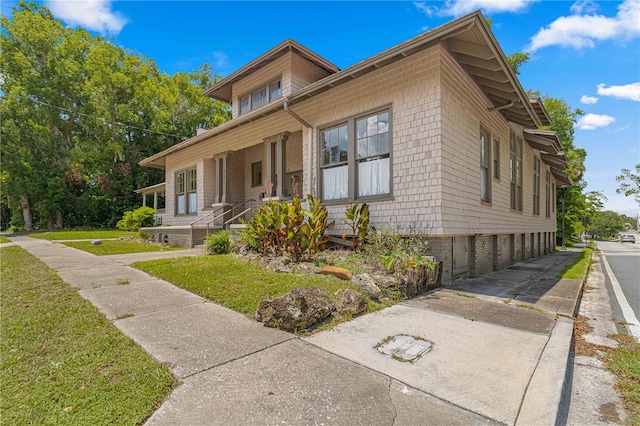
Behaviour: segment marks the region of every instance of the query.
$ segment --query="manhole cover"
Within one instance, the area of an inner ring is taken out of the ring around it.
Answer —
[[[376,350],[381,353],[399,361],[403,361],[412,362],[418,359],[423,355],[429,352],[433,347],[433,343],[419,337],[400,334],[386,339],[381,342],[376,346]]]

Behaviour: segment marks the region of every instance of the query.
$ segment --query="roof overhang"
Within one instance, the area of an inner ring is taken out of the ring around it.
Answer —
[[[573,183],[570,177],[566,172],[568,165],[568,161],[565,154],[561,149],[561,142],[556,132],[548,130],[524,129],[524,138],[531,147],[540,151],[540,157],[543,162],[550,167],[551,172],[561,184],[572,185]]]
[[[546,115],[541,103],[534,100],[535,107],[517,79],[506,58],[490,30],[482,13],[477,11],[426,32],[363,61],[316,82],[290,96],[291,103],[298,102],[345,83],[394,62],[435,45],[442,44],[473,80],[491,103],[490,109],[499,111],[507,120],[521,125],[526,128],[536,128],[548,124],[547,119],[541,120]]]
[[[528,144],[534,148],[546,153],[553,154],[561,152],[561,143],[556,132],[547,130],[528,129],[524,129],[524,137]]]
[[[163,182],[161,183],[146,187],[135,190],[134,192],[140,194],[146,194],[161,193],[165,192],[166,184],[167,183]]]
[[[232,104],[232,87],[234,83],[279,58],[289,52],[293,52],[327,71],[331,74],[340,71],[338,67],[292,39],[288,39],[278,45],[220,81],[210,88],[205,91],[203,95]]]
[[[166,160],[166,156],[210,138],[221,134],[248,123],[262,118],[284,109],[284,105],[287,99],[280,99],[276,101],[256,110],[250,112],[214,128],[203,132],[200,134],[172,146],[158,153],[144,159],[139,162],[140,165],[150,167],[160,168],[165,169]]]
[[[474,81],[487,98],[492,106],[488,109],[499,111],[507,120],[531,129],[536,129],[543,124],[539,116],[542,106],[541,102],[532,102],[518,81],[506,58],[492,34],[481,11],[477,11],[426,32],[345,69],[340,71],[332,64],[292,40],[287,40],[255,60],[246,65],[206,91],[205,95],[230,102],[231,85],[239,79],[290,50],[294,49],[332,72],[329,76],[315,82],[296,92],[286,99],[281,99],[217,127],[202,133],[143,160],[139,164],[152,167],[164,168],[167,155],[247,123],[264,117],[283,108],[285,103],[290,104],[302,102],[316,95],[336,87],[421,51],[437,45],[443,45]]]

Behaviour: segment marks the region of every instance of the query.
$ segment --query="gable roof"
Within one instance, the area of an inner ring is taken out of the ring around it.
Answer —
[[[236,81],[292,49],[333,73],[297,91],[285,99],[281,99],[186,140],[141,161],[141,165],[163,168],[165,156],[247,123],[261,118],[283,109],[284,105],[298,103],[411,55],[441,43],[473,80],[493,105],[490,110],[499,111],[507,120],[531,129],[550,124],[549,119],[539,98],[529,97],[520,84],[492,33],[484,17],[479,10],[424,33],[347,68],[342,70],[293,40],[288,39],[235,72],[206,91],[205,95],[230,102],[232,84]]]
[[[339,72],[339,68],[319,55],[308,49],[292,39],[288,39],[281,43],[226,77],[204,92],[204,95],[219,100],[232,104],[232,87],[234,83],[284,55],[289,52],[294,52],[300,56],[331,73]]]

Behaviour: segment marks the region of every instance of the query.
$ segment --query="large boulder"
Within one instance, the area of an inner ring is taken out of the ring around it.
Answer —
[[[367,302],[364,296],[359,292],[349,289],[340,289],[335,294],[338,298],[336,305],[337,313],[340,314],[357,315],[363,312],[367,309]]]
[[[256,319],[262,322],[265,326],[278,328],[287,331],[292,331],[306,329],[328,317],[336,310],[336,306],[332,299],[324,292],[317,287],[310,287],[308,288],[295,288],[285,295],[270,301],[266,300],[262,301],[259,305],[256,312]]]

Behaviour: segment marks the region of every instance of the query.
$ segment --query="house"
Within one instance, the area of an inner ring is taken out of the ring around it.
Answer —
[[[378,228],[391,225],[412,226],[430,234],[431,253],[444,262],[443,282],[462,276],[475,276],[554,250],[556,238],[556,189],[571,183],[564,171],[568,165],[555,132],[538,129],[551,123],[540,100],[526,95],[480,11],[424,33],[343,70],[293,40],[288,39],[209,88],[205,95],[231,104],[233,119],[143,160],[140,165],[165,169],[165,183],[138,191],[143,194],[160,193],[166,195],[164,212],[158,215],[164,226],[148,230],[162,240],[179,245],[192,245],[210,229],[233,223],[234,217],[248,214],[263,198],[286,199],[294,193],[319,195],[335,222],[328,231],[339,236],[343,231],[341,219],[349,202],[368,202],[371,224]]]

